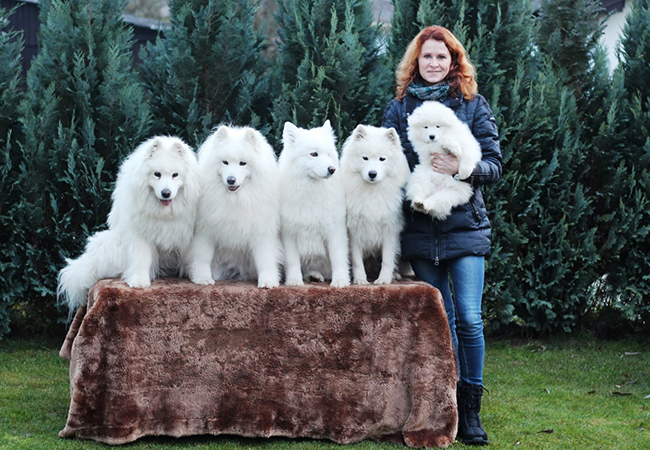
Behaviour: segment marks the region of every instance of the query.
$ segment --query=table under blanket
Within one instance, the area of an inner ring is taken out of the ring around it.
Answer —
[[[132,289],[119,279],[101,280],[90,289],[88,305],[77,311],[60,354],[70,361],[71,402],[66,427],[59,433],[61,437],[90,439],[109,444],[129,443],[143,436],[236,435],[247,437],[270,437],[275,436],[326,439],[343,444],[369,439],[393,441],[413,447],[446,447],[454,441],[457,429],[456,393],[457,369],[445,311],[438,290],[422,282],[406,281],[384,286],[354,286],[339,289],[315,283],[297,287],[283,286],[273,289],[258,289],[252,282],[218,282],[213,286],[199,286],[182,279],[159,279],[146,289]]]

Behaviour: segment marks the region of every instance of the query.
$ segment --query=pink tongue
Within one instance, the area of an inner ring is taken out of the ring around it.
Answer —
[[[172,202],[172,200],[160,200],[161,203],[165,206],[169,206]]]

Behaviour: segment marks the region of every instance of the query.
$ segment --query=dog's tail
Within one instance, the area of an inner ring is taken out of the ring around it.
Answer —
[[[67,264],[58,274],[57,298],[60,303],[67,303],[71,314],[80,307],[86,305],[89,291],[93,284],[101,278],[115,277],[120,275],[117,265],[122,256],[120,252],[121,247],[119,241],[111,230],[105,230],[90,237],[83,254],[77,259],[66,259]]]
[[[66,259],[67,265],[59,271],[58,278],[57,297],[62,304],[62,298],[68,306],[71,313],[87,303],[87,297],[90,287],[98,280],[94,265],[87,254],[84,254],[76,260]]]

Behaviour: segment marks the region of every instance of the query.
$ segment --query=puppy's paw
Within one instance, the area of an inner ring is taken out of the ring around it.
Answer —
[[[422,207],[425,213],[433,214],[437,214],[437,212],[440,208],[440,206],[436,204],[436,203],[431,196],[423,202]]]
[[[447,218],[451,213],[451,210],[449,209],[442,210],[438,209],[433,209],[429,211],[429,215],[433,218],[439,220],[443,220]]]
[[[413,209],[415,210],[426,214],[428,211],[425,207],[423,202],[419,201],[415,201],[413,202],[412,203]]]

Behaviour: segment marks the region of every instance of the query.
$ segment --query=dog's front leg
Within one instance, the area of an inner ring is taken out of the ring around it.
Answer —
[[[133,237],[130,242],[128,255],[129,259],[126,270],[123,275],[123,279],[130,287],[137,288],[142,288],[149,287],[151,283],[151,279],[155,274],[154,265],[156,255],[154,253],[155,251],[151,244],[139,237]]]
[[[354,284],[361,285],[365,285],[369,284],[367,279],[367,275],[365,270],[363,258],[363,250],[360,244],[357,239],[351,239],[350,243],[351,249],[352,268],[353,276],[353,280]]]
[[[378,277],[374,282],[374,284],[388,284],[392,283],[396,265],[397,250],[399,243],[399,235],[394,233],[393,235],[385,237],[382,248],[382,257],[380,273]]]
[[[259,242],[253,252],[254,262],[258,278],[258,287],[263,288],[273,288],[279,286],[279,274],[280,244],[276,234],[271,236],[265,236],[261,237]]]
[[[287,233],[282,233],[282,241],[284,248],[286,264],[285,267],[285,284],[292,286],[300,286],[304,284],[301,267],[300,255],[296,240],[295,238]]]
[[[333,287],[344,287],[350,285],[349,262],[348,255],[349,249],[348,242],[347,229],[345,223],[345,218],[343,218],[343,222],[335,226],[330,232],[327,241],[329,257],[332,270],[332,281],[330,285]]]
[[[212,274],[211,266],[214,255],[215,249],[214,243],[207,236],[195,235],[188,250],[187,259],[188,276],[193,283],[201,285],[211,285],[215,284]]]

